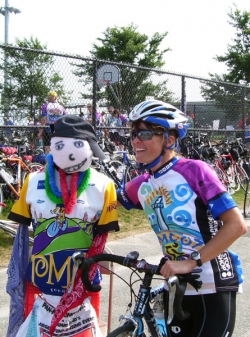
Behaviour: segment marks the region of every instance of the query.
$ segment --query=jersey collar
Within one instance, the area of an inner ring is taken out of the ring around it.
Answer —
[[[158,169],[154,172],[151,172],[151,174],[155,177],[153,178],[158,178],[163,175],[165,174],[175,166],[178,161],[179,161],[180,157],[173,157],[172,159],[163,165]]]

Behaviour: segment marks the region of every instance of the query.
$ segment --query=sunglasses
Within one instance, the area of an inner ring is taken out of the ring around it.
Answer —
[[[132,141],[137,137],[140,141],[144,141],[151,140],[154,135],[162,135],[165,133],[159,132],[148,130],[142,130],[138,131],[132,130],[130,136]]]

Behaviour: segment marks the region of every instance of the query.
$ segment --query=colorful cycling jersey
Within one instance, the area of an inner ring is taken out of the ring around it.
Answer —
[[[54,122],[62,116],[66,114],[66,111],[64,107],[58,103],[56,102],[48,102],[42,106],[42,117],[47,117],[47,120],[46,125],[54,124]],[[50,132],[50,128],[46,129],[46,132]]]
[[[176,157],[152,174],[147,173],[138,177],[127,183],[125,190],[117,190],[118,200],[126,209],[136,208],[144,210],[151,225],[157,236],[164,255],[171,260],[180,260],[188,258],[193,251],[200,250],[217,232],[222,224],[217,218],[224,212],[237,206],[220,181],[212,167],[201,161]],[[216,258],[202,265],[201,278],[203,284],[201,290],[197,293],[192,287],[187,288],[186,295],[203,293],[203,294],[229,290],[239,291],[239,285],[243,280],[241,265],[237,255],[230,251],[226,250]]]
[[[51,295],[62,296],[66,288],[70,282],[72,271],[72,256],[75,251],[80,251],[86,254],[91,246],[94,236],[110,231],[115,231],[119,230],[117,215],[116,191],[113,183],[109,178],[90,168],[91,172],[89,184],[85,190],[78,196],[77,201],[71,214],[65,213],[63,204],[56,204],[48,198],[45,189],[45,172],[35,172],[30,174],[25,181],[19,198],[13,206],[8,219],[10,219],[28,226],[32,222],[34,233],[34,243],[30,260],[27,272],[27,279],[34,284],[44,293]],[[95,283],[99,283],[101,278],[99,273],[95,278]],[[58,171],[55,175],[58,187],[59,177]]]

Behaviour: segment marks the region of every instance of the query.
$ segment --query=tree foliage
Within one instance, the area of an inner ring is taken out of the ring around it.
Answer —
[[[236,29],[234,40],[232,39],[233,43],[228,46],[226,54],[221,56],[216,55],[215,60],[222,62],[226,64],[228,71],[226,74],[219,75],[217,74],[209,74],[212,81],[205,84],[202,88],[202,95],[207,100],[213,100],[222,107],[224,106],[230,114],[234,115],[235,119],[238,118],[242,108],[242,102],[245,101],[246,107],[250,97],[250,92],[249,88],[250,80],[250,12],[246,11],[241,11],[235,6],[234,10],[230,9],[228,15],[230,19],[229,24]],[[229,83],[239,84],[239,86],[230,85]]]
[[[156,84],[150,79],[154,69],[160,69],[165,63],[163,59],[164,54],[171,49],[168,48],[161,50],[161,45],[164,39],[167,35],[167,32],[162,34],[156,33],[150,38],[146,35],[138,32],[137,27],[133,23],[126,27],[107,28],[103,33],[103,37],[97,38],[97,42],[93,44],[93,48],[90,53],[92,59],[104,60],[97,63],[97,69],[107,61],[114,62],[119,67],[120,73],[120,81],[114,84],[105,87],[105,93],[99,90],[97,98],[108,97],[108,103],[120,107],[125,107],[132,106],[140,101],[145,100],[145,96],[153,96],[158,99],[173,100],[172,94],[167,88],[166,81]],[[82,77],[83,82],[87,85],[93,81],[93,72],[94,74],[93,62],[86,62],[88,63],[78,65],[75,74]],[[83,95],[84,99],[89,95]]]
[[[47,93],[52,88],[63,94],[62,79],[58,73],[53,70],[53,65],[54,63],[53,56],[40,52],[46,50],[46,46],[41,44],[36,38],[31,37],[29,40],[27,39],[22,40],[16,39],[16,48],[6,47],[4,50],[4,57],[2,62],[0,65],[0,69],[4,70],[5,78],[1,85],[2,93],[2,98],[1,107],[6,114],[10,110],[24,110],[24,115],[18,117],[18,112],[14,119],[18,119],[26,117],[34,117],[35,111],[38,111],[47,98]]]

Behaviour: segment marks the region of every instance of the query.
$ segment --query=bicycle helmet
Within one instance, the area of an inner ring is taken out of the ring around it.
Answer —
[[[141,121],[154,124],[158,126],[161,126],[167,129],[171,129],[176,131],[179,138],[182,139],[186,135],[189,125],[187,122],[188,119],[185,117],[184,113],[179,110],[173,106],[169,104],[162,101],[156,100],[148,100],[140,103],[133,108],[129,115],[130,122]],[[150,169],[159,163],[162,157],[167,149],[172,149],[176,146],[174,144],[168,147],[164,147],[160,155],[155,160],[150,163],[144,164],[139,164],[140,169],[147,168],[145,169]],[[165,136],[167,141],[169,134],[166,129]]]
[[[161,126],[167,129],[173,129],[177,131],[178,136],[182,139],[186,135],[189,125],[187,122],[187,118],[184,113],[170,104],[157,100],[147,100],[135,106],[129,115],[129,120],[132,122],[139,120]]]

